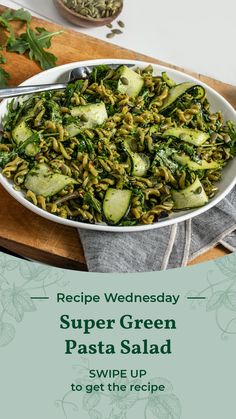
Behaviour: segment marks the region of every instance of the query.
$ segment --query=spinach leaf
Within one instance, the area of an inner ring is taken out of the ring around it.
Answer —
[[[67,86],[65,90],[65,100],[63,101],[63,105],[67,107],[68,106],[69,106],[71,102],[71,98],[73,97],[74,92],[78,92],[82,89],[84,82],[84,80],[78,80],[73,83],[71,83],[67,84]]]
[[[0,151],[0,167],[4,168],[3,167],[19,155],[24,157],[25,151],[26,148],[28,144],[39,144],[40,139],[38,133],[34,133],[25,141],[20,144],[20,145],[10,152],[2,151]],[[28,156],[27,156],[28,158],[30,157]]]
[[[133,226],[138,224],[138,221],[136,220],[130,220],[126,219],[128,220],[122,220],[119,224],[119,226]]]
[[[93,158],[94,155],[95,157],[95,152],[94,147],[91,140],[87,137],[85,137],[83,138],[86,144],[88,152],[91,155],[89,156]]]
[[[152,166],[156,167],[154,166],[158,165],[163,166],[169,168],[171,172],[175,172],[178,168],[178,164],[172,160],[171,159],[170,157],[175,153],[176,153],[176,150],[172,148],[168,147],[160,147],[156,148],[156,154],[153,161]]]
[[[231,121],[227,121],[226,124],[226,128],[225,126],[224,132],[228,134],[230,137],[231,141],[228,143],[231,151],[232,155],[236,156],[236,128],[235,124]]]
[[[196,149],[195,151],[194,146],[184,143],[182,146],[183,150],[191,157],[194,157]]]
[[[91,83],[95,82],[97,83],[105,77],[107,73],[110,69],[108,65],[101,65],[94,67],[90,76],[89,75],[89,80]]]
[[[60,111],[60,107],[55,101],[51,100],[46,100],[44,104],[45,108],[49,111],[50,116],[50,120],[54,122],[61,123],[62,121],[62,117]]]
[[[101,213],[102,211],[101,207],[101,203],[96,199],[92,193],[87,192],[84,194],[83,203],[86,204],[87,204],[98,212]]]
[[[4,151],[0,151],[0,167],[2,168],[11,161],[17,156],[17,153],[14,151],[8,152]]]

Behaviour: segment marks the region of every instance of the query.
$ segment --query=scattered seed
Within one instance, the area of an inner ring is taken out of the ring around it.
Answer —
[[[218,134],[214,132],[213,134],[212,132],[210,139],[211,141],[215,141],[217,139],[218,135]]]
[[[122,34],[123,32],[119,29],[112,29],[112,31],[111,32],[115,34]]]
[[[109,33],[105,36],[108,38],[109,38],[109,39],[114,37],[116,35],[113,33]]]
[[[105,26],[111,29],[113,27],[114,26],[110,23]]]
[[[120,80],[121,81],[123,85],[128,85],[129,83],[128,79],[125,77],[121,77]]]
[[[80,118],[82,120],[80,121],[87,122],[88,122],[88,119],[86,115],[84,114],[82,114]]]
[[[122,21],[120,20],[117,22],[118,24],[121,28],[125,28],[125,23]]]
[[[202,191],[202,187],[201,186],[197,188],[194,192],[196,194],[200,194]]]
[[[223,138],[225,142],[225,143],[229,143],[231,141],[231,137],[227,134],[223,134]]]

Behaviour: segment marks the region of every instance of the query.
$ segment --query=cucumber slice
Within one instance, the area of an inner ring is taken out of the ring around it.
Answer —
[[[105,105],[103,102],[99,102],[101,103],[97,103],[80,106],[74,107],[71,110],[71,116],[76,117],[80,118],[80,126],[84,128],[93,128],[104,123],[108,117]]]
[[[126,94],[131,97],[134,97],[138,96],[143,86],[144,82],[143,78],[137,73],[129,68],[123,65],[117,69],[117,73],[119,76],[118,86],[117,88],[119,93]]]
[[[183,165],[187,165],[189,169],[193,171],[202,170],[215,170],[220,168],[220,166],[217,162],[213,161],[207,162],[209,161],[203,160],[199,161],[199,163],[196,162],[191,160],[190,157],[185,154],[179,155],[175,154],[174,156],[173,154],[173,159],[178,163],[182,164]]]
[[[122,190],[111,188],[109,188],[106,193],[104,198],[103,205],[103,212],[105,217],[108,224],[115,225],[119,223],[122,220],[129,210],[132,192],[129,190]]]
[[[211,136],[208,133],[198,130],[186,128],[180,128],[182,127],[178,128],[170,128],[165,131],[162,135],[164,136],[162,137],[174,137],[179,139],[185,142],[192,144],[196,146],[200,146],[205,143],[205,141]]]
[[[53,196],[59,192],[67,186],[72,184],[76,184],[75,180],[67,176],[61,174],[55,173],[51,170],[49,166],[44,163],[41,163],[36,166],[30,171],[26,177],[25,181],[25,185],[26,189],[30,190],[37,195],[41,195],[45,197]]]
[[[71,123],[67,125],[66,124],[65,128],[68,134],[69,138],[74,137],[79,134],[81,130],[81,126],[74,124],[76,123]]]
[[[174,203],[174,209],[179,210],[194,208],[200,207],[204,205],[208,202],[208,198],[202,185],[199,179],[197,177],[195,181],[193,184],[186,188],[182,190],[176,191],[178,190],[172,190],[172,196]]]
[[[33,131],[27,126],[25,121],[22,121],[13,129],[12,134],[13,139],[16,144],[19,145],[24,142],[28,139],[33,135]],[[39,151],[40,150],[39,145],[34,143],[35,144],[28,144],[25,148],[25,153],[29,156],[35,156]]]
[[[197,99],[201,99],[205,94],[205,89],[201,86],[191,82],[186,82],[177,85],[171,88],[167,97],[164,101],[163,105],[159,108],[160,112],[164,114],[173,111],[175,108],[175,103],[180,97],[186,93],[191,93],[193,92],[195,98]]]
[[[150,161],[148,156],[142,153],[141,154],[135,153],[133,153],[132,162],[133,164],[132,175],[135,176],[141,177],[146,176],[148,170],[150,166]]]
[[[124,142],[124,148],[129,155],[131,159],[132,165],[132,169],[131,174],[134,176],[139,176],[141,177],[146,175],[148,170],[150,166],[150,161],[148,156],[142,153],[138,153],[134,151],[135,149],[136,144],[135,140],[131,139],[126,139]]]

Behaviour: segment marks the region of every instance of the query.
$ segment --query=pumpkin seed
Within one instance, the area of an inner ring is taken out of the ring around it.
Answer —
[[[225,142],[225,143],[229,143],[231,141],[231,137],[227,134],[223,134],[223,138]]]
[[[125,25],[123,21],[120,20],[117,22],[120,27],[123,28],[125,27]]]
[[[113,33],[108,33],[106,36],[108,39],[112,38],[116,35]]]
[[[121,77],[120,80],[121,81],[123,85],[128,85],[129,83],[128,79],[125,77]]]
[[[201,186],[197,188],[194,192],[194,194],[200,194],[202,191],[202,187]]]
[[[82,120],[80,121],[87,122],[88,122],[88,119],[86,115],[84,114],[82,114],[80,118]]]
[[[123,32],[119,29],[112,29],[112,31],[111,32],[115,34],[122,34]]]

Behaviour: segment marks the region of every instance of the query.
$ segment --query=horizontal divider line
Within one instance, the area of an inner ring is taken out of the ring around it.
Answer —
[[[202,297],[198,296],[200,297],[197,296],[195,297],[187,297],[187,299],[206,299],[206,297]]]
[[[48,297],[39,297],[35,296],[37,297],[31,297],[32,300],[47,300],[50,298]]]

